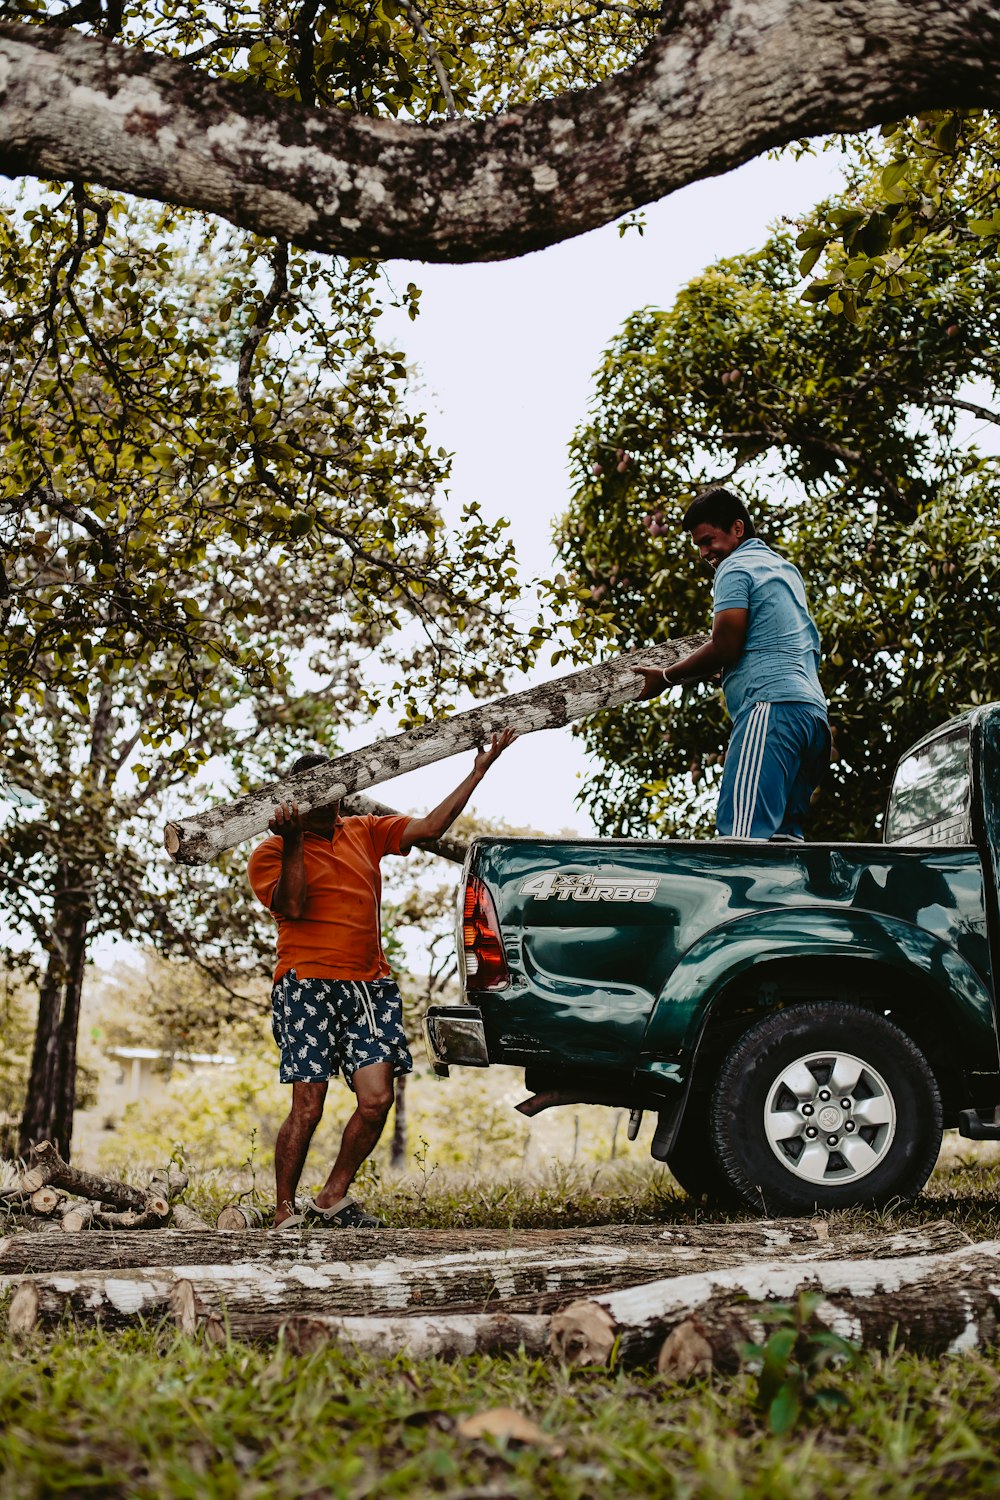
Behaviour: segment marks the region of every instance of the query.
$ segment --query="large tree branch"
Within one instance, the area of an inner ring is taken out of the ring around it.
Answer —
[[[463,261],[510,257],[571,237],[700,178],[726,171],[768,148],[820,133],[854,131],[932,107],[1000,105],[1000,11],[993,0],[688,0],[672,29],[657,38],[632,67],[593,89],[566,93],[499,117],[422,126],[303,106],[245,84],[211,78],[177,59],[153,56],[70,31],[12,24],[0,25],[0,171],[61,179],[80,178],[143,196],[215,212],[254,231],[318,250],[364,256]]]

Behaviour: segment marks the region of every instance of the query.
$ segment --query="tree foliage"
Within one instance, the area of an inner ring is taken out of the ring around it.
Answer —
[[[688,285],[668,312],[645,310],[629,319],[598,372],[592,415],[573,443],[574,499],[562,530],[562,556],[590,589],[594,605],[612,613],[622,646],[703,629],[711,609],[710,580],[678,525],[685,503],[707,481],[731,481],[745,495],[767,538],[801,567],[823,643],[822,680],[829,697],[838,758],[818,804],[814,833],[827,838],[871,837],[877,829],[892,766],[904,746],[960,709],[995,696],[994,656],[1000,565],[995,543],[1000,506],[997,462],[977,449],[967,422],[995,431],[1000,419],[982,395],[1000,386],[998,266],[975,235],[926,235],[910,249],[907,294],[873,279],[851,320],[827,300],[803,298],[798,250],[782,229],[759,252],[718,263]],[[603,766],[589,785],[588,802],[608,831],[695,832],[709,829],[728,726],[719,694],[705,688],[590,722],[581,733]],[[839,209],[825,203],[798,236],[832,223]]]
[[[380,343],[377,324],[387,298],[417,315],[418,288],[395,294],[372,262],[323,258],[216,225],[189,211],[151,209],[77,183],[30,193],[0,210],[0,288],[6,333],[0,353],[0,686],[0,778],[31,789],[38,804],[6,825],[0,901],[17,960],[39,983],[39,1013],[23,1142],[47,1133],[69,1148],[80,999],[88,946],[102,935],[144,940],[215,980],[216,1025],[246,1014],[248,982],[267,967],[273,933],[245,890],[239,853],[208,872],[178,874],[158,851],[157,823],[179,788],[203,767],[215,790],[235,791],[265,778],[306,745],[336,750],[345,723],[388,700],[404,724],[447,711],[456,691],[496,692],[508,667],[527,665],[551,632],[541,621],[526,632],[514,614],[520,588],[504,522],[488,523],[472,499],[449,530],[437,505],[448,479],[449,455],[433,448],[408,393],[405,353]],[[571,53],[598,66],[600,39],[570,25],[564,66],[542,67],[550,10],[515,7],[503,22],[486,7],[450,7],[431,38],[415,6],[93,6],[19,6],[20,15],[41,25],[74,25],[169,55],[196,54],[204,67],[310,103],[429,119],[455,97],[480,110],[515,88],[545,89],[572,67]],[[526,55],[511,73],[510,26],[526,26]],[[183,1027],[183,1008],[163,1025]]]

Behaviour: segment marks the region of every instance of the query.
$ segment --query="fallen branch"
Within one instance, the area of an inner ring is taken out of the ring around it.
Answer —
[[[613,1354],[626,1364],[653,1363],[662,1353],[661,1368],[680,1377],[709,1366],[736,1368],[745,1342],[759,1342],[767,1335],[762,1316],[765,1303],[792,1303],[801,1293],[821,1293],[823,1299],[813,1315],[818,1326],[854,1340],[863,1348],[886,1349],[892,1342],[929,1356],[984,1347],[996,1342],[1000,1309],[1000,1242],[992,1241],[941,1254],[872,1261],[844,1261],[758,1264],[650,1283],[575,1302],[551,1318],[550,1349],[570,1365],[607,1365]]]
[[[122,1209],[144,1210],[148,1197],[144,1191],[119,1181],[80,1170],[63,1161],[52,1143],[44,1140],[32,1149],[32,1166],[22,1179],[25,1190],[32,1192],[46,1185],[59,1188],[75,1195]]]
[[[387,739],[247,793],[233,801],[166,825],[164,845],[179,864],[202,864],[230,847],[265,831],[277,803],[296,802],[302,812],[339,801],[349,794],[475,747],[507,727],[524,734],[559,726],[635,699],[642,684],[631,668],[636,663],[665,667],[683,659],[707,639],[701,635],[640,648],[600,664],[392,738]]]

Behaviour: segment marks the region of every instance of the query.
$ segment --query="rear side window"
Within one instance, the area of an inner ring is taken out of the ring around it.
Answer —
[[[915,843],[961,845],[972,843],[970,808],[971,798],[968,732],[962,731],[933,740],[905,758],[898,766],[890,795],[885,832],[886,843]]]

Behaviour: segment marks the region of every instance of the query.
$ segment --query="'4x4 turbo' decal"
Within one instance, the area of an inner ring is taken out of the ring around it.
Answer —
[[[522,882],[519,888],[520,893],[530,895],[540,900],[550,900],[596,902],[647,902],[654,899],[661,877],[647,876],[604,875],[555,871],[530,877]]]

